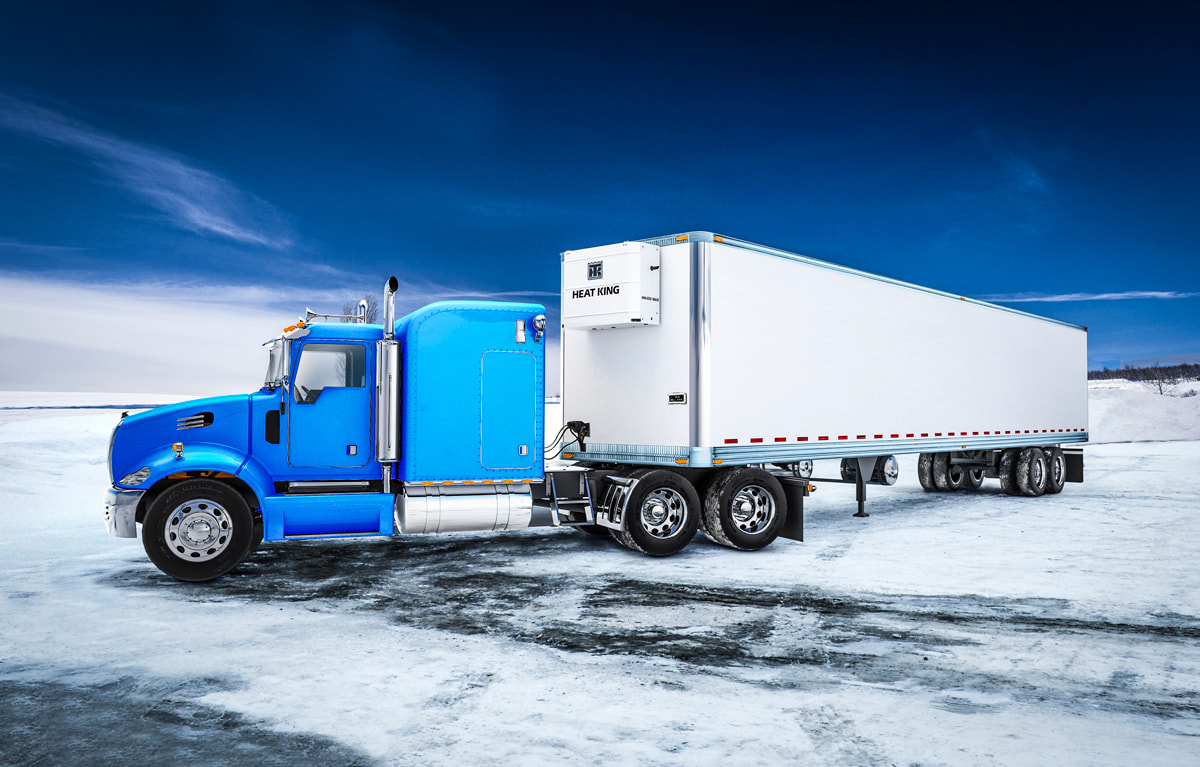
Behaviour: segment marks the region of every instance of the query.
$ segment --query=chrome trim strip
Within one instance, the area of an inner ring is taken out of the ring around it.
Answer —
[[[183,430],[201,428],[211,425],[215,419],[213,418],[211,413],[199,413],[191,416],[183,417],[177,419],[177,430]]]
[[[686,446],[662,446],[622,444],[594,443],[588,442],[586,451],[575,452],[569,451],[573,457],[568,460],[583,461],[624,462],[661,465],[676,465],[677,459],[688,459],[694,449]]]
[[[127,490],[110,487],[105,491],[105,521],[107,532],[114,537],[127,538],[136,538],[136,513],[138,504],[145,490]]]
[[[706,242],[692,243],[691,274],[691,357],[690,384],[691,398],[689,418],[689,445],[698,446],[705,440],[708,427],[707,397],[711,382],[711,287],[710,244]]]

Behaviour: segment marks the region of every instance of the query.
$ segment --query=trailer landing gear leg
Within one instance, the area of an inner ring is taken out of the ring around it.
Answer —
[[[865,510],[866,488],[865,490],[866,480],[865,482],[866,471],[872,471],[875,460],[874,458],[860,458],[857,460],[858,468],[855,479],[856,488],[857,512],[852,516],[863,518],[871,516]]]

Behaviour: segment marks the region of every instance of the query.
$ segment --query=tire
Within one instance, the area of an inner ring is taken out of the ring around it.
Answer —
[[[250,547],[247,553],[247,556],[254,553],[262,542],[264,538],[264,527],[262,517],[254,518],[253,535]]]
[[[950,454],[944,452],[933,455],[932,468],[932,476],[935,487],[940,491],[954,491],[961,488],[963,481],[961,469],[956,474],[957,485],[952,479],[951,474]]]
[[[852,458],[843,458],[840,463],[840,476],[843,482],[855,482],[858,474],[858,464],[856,459]]]
[[[783,529],[787,515],[786,497],[777,478],[762,469],[745,467],[725,470],[709,486],[705,495],[702,519],[702,528],[706,537],[716,543],[735,549],[747,551],[762,549],[774,541]]]
[[[694,538],[700,523],[700,500],[693,486],[680,475],[670,471],[658,469],[634,472],[635,483],[627,499],[624,512],[625,530],[614,532],[614,537],[626,548],[654,556],[668,556],[681,550]]]
[[[1016,482],[1021,494],[1030,497],[1038,497],[1044,494],[1046,490],[1048,470],[1048,463],[1045,453],[1039,447],[1030,447],[1022,450],[1017,462],[1016,475]]]
[[[1016,480],[1016,467],[1021,450],[1017,448],[1008,448],[1001,453],[998,469],[998,476],[1002,491],[1008,495],[1020,495]]]
[[[985,471],[981,468],[969,468],[966,473],[966,482],[965,486],[973,490],[977,490],[982,487],[985,476]]]
[[[921,453],[918,460],[918,477],[921,487],[926,491],[934,491],[937,489],[934,483],[932,473],[932,469],[934,454],[928,453]]]
[[[968,480],[969,470],[963,466],[950,463],[948,467],[946,476],[948,485],[951,491],[957,491],[968,485]]]
[[[1061,493],[1065,485],[1065,475],[1066,471],[1065,456],[1060,447],[1055,447],[1044,449],[1047,459],[1047,478],[1045,494],[1056,494]]]
[[[239,493],[223,483],[208,479],[191,479],[173,485],[157,497],[147,510],[142,529],[143,546],[151,561],[163,572],[179,580],[193,582],[208,581],[226,574],[239,564],[250,552],[256,537],[254,520],[249,508]]]

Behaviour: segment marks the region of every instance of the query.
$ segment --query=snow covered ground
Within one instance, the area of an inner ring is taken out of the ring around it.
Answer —
[[[570,530],[267,544],[231,575],[205,586],[174,582],[149,564],[138,542],[107,537],[102,522],[105,451],[117,410],[0,411],[0,764],[418,764],[1179,765],[1200,763],[1200,398],[1165,398],[1131,389],[1092,390],[1092,430],[1106,444],[1087,447],[1087,481],[1051,498],[1008,498],[989,480],[982,492],[925,494],[915,482],[915,458],[905,455],[898,487],[869,490],[869,519],[853,519],[853,488],[824,484],[806,506],[806,543],[783,541],[757,554],[733,552],[700,539],[678,556],[653,560]],[[66,398],[48,404],[131,404]]]

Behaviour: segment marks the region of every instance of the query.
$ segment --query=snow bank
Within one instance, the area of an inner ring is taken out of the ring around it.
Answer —
[[[1200,390],[1200,381],[1189,385],[1171,387],[1166,394],[1160,394],[1143,384],[1125,381],[1095,381],[1089,383],[1089,439],[1092,444],[1143,441],[1200,440],[1200,395],[1184,397],[1178,396],[1192,390]]]

